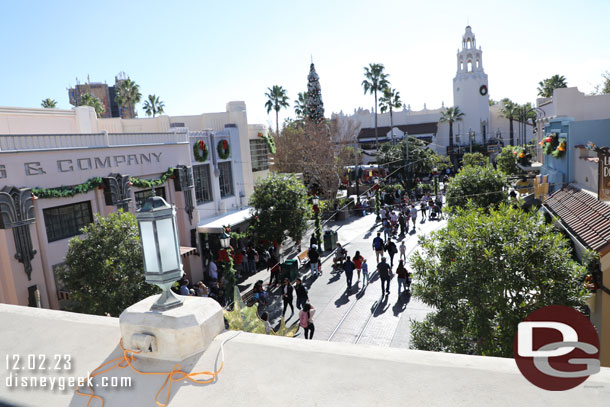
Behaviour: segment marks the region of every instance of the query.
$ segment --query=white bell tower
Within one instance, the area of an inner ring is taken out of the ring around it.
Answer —
[[[462,142],[468,141],[468,132],[471,130],[475,132],[475,140],[479,143],[483,143],[483,134],[488,141],[490,137],[489,128],[490,118],[489,109],[488,78],[483,69],[482,56],[482,49],[476,47],[476,40],[470,26],[467,26],[462,39],[462,48],[457,53],[457,72],[453,82],[453,89],[454,103],[464,115],[461,121],[454,124],[454,134],[462,134]]]

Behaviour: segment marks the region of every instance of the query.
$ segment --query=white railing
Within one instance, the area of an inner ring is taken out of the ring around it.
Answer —
[[[188,143],[188,133],[184,132],[173,132],[169,133],[122,133],[110,134],[106,133],[92,134],[50,134],[0,135],[0,151],[4,152],[9,151],[48,150],[71,149],[127,146],[146,145],[175,144]]]

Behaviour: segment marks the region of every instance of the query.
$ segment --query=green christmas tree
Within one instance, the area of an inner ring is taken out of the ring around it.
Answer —
[[[321,89],[319,81],[319,77],[315,70],[314,64],[312,62],[310,66],[310,71],[308,75],[307,95],[306,114],[309,120],[317,124],[321,123],[325,120],[324,113],[324,109],[321,92]]]

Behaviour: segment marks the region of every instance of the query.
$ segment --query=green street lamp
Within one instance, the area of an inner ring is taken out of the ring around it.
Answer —
[[[230,236],[226,231],[226,229],[224,229],[222,235],[221,233],[219,237],[221,248],[226,249],[228,249],[230,245],[230,241],[231,237]]]
[[[181,306],[184,298],[179,297],[170,289],[174,282],[180,279],[183,274],[175,214],[175,207],[167,203],[162,197],[153,196],[148,198],[136,213],[143,252],[145,277],[146,282],[160,287],[163,291],[160,297],[152,306],[152,310],[164,311]]]
[[[375,194],[375,206],[376,218],[376,222],[378,222],[381,220],[380,215],[380,190],[379,192],[380,186],[379,187],[380,182],[379,177],[376,177],[374,180],[375,186],[374,184]]]

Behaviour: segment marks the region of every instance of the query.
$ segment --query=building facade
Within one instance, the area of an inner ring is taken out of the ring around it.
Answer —
[[[265,125],[248,125],[244,102],[229,102],[225,112],[175,117],[162,116],[151,119],[98,119],[92,108],[84,106],[69,110],[0,108],[0,302],[22,305],[36,305],[36,291],[40,294],[41,307],[59,309],[61,301],[67,297],[55,275],[64,260],[70,238],[80,235],[80,229],[94,220],[94,215],[104,216],[119,209],[134,213],[152,192],[152,180],[157,194],[176,206],[180,242],[185,272],[192,281],[202,280],[204,267],[219,245],[214,235],[220,233],[223,225],[230,225],[238,229],[249,219],[248,199],[252,192],[255,180],[268,174],[268,159],[260,140],[268,130]]]

